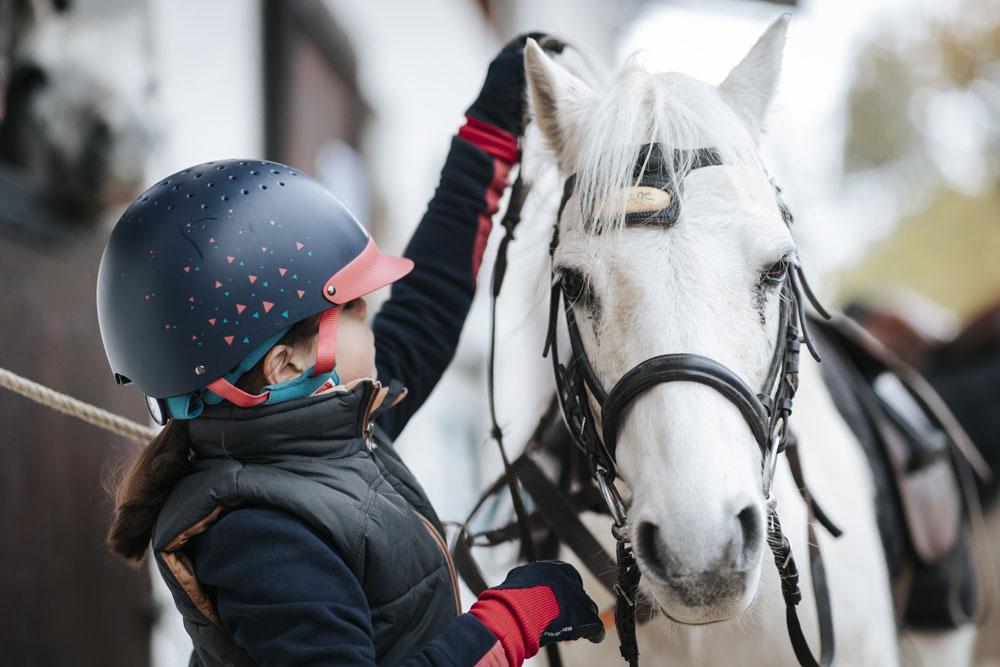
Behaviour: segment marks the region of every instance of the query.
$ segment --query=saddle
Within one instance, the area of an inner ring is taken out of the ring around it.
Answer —
[[[943,401],[923,377],[850,319],[840,318],[833,321],[813,320],[810,324],[824,357],[823,376],[837,408],[867,452],[875,480],[879,527],[892,581],[897,620],[901,625],[929,629],[955,627],[970,620],[975,616],[974,573],[970,544],[970,502],[974,502],[973,473],[986,480],[991,474],[988,466]]]

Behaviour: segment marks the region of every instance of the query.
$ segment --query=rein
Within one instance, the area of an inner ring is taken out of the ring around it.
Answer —
[[[487,374],[487,398],[491,427],[491,437],[496,442],[504,469],[503,475],[513,504],[523,555],[530,561],[538,561],[537,547],[531,536],[529,518],[520,489],[518,478],[513,469],[503,439],[503,431],[497,420],[495,393],[496,321],[497,300],[506,274],[508,246],[514,238],[514,232],[521,219],[520,214],[530,188],[523,181],[523,163],[512,186],[510,198],[501,224],[505,231],[499,246],[491,277],[490,320],[490,332]],[[550,667],[563,667],[558,645],[552,644],[545,647]]]
[[[752,390],[737,374],[711,358],[687,352],[654,356],[629,369],[608,392],[597,376],[583,346],[575,315],[563,288],[563,275],[553,268],[547,332],[543,355],[551,358],[560,413],[576,447],[584,454],[591,476],[612,519],[612,533],[616,541],[616,579],[610,587],[616,595],[615,622],[622,657],[630,667],[638,666],[636,623],[640,576],[627,519],[627,508],[614,482],[617,477],[616,446],[625,410],[647,390],[666,382],[696,382],[714,389],[739,409],[762,453],[762,492],[767,504],[767,540],[780,576],[790,642],[802,667],[828,667],[834,658],[834,635],[826,577],[814,530],[814,518],[835,538],[842,533],[818,507],[805,484],[793,433],[787,428],[798,383],[799,350],[803,342],[818,362],[819,356],[809,335],[803,305],[806,298],[823,317],[830,318],[810,289],[796,256],[790,256],[783,280],[777,339],[766,379],[759,393]],[[523,551],[530,560],[537,558],[532,534],[533,518],[524,507],[518,478],[524,483],[542,515],[563,518],[572,513],[571,525],[577,544],[567,543],[580,555],[580,541],[593,548],[597,541],[580,536],[582,526],[562,491],[550,483],[525,454],[512,464],[506,452],[495,409],[494,370],[496,339],[496,304],[506,272],[508,247],[520,218],[527,191],[519,171],[502,224],[505,230],[493,270],[491,289],[491,321],[488,392],[492,436],[500,450],[507,487],[511,495]],[[818,659],[811,654],[795,609],[801,600],[798,571],[789,543],[782,530],[772,489],[778,458],[786,451],[792,474],[806,507],[811,579],[818,612],[820,647]],[[642,146],[634,174],[638,184],[660,188],[669,196],[670,207],[646,215],[628,214],[625,224],[672,224],[680,213],[675,184],[666,171],[662,147],[655,143]],[[674,166],[685,164],[689,170],[723,164],[714,148],[690,151],[674,150]],[[549,251],[552,259],[559,244],[559,222],[575,186],[575,174],[566,181]],[[559,359],[557,328],[561,301],[572,354],[565,365]],[[464,572],[476,569],[468,548],[477,544],[463,526],[457,558]],[[608,586],[604,560],[592,556],[582,560]],[[501,487],[500,479],[483,496],[471,515]],[[600,408],[600,422],[591,409],[591,400]],[[560,665],[558,655],[550,651],[550,664]],[[559,535],[556,521],[549,521],[562,541],[567,542],[565,534]],[[782,214],[788,224],[792,215],[781,205]],[[547,513],[546,504],[562,506]],[[482,584],[482,576],[474,572],[473,579]],[[507,541],[487,539],[489,545]]]

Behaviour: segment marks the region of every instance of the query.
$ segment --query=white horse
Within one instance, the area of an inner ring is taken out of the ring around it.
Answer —
[[[576,184],[558,222],[559,243],[552,261],[556,269],[577,274],[581,283],[573,308],[587,354],[606,388],[639,362],[655,355],[677,352],[699,353],[723,363],[754,387],[763,383],[777,338],[780,294],[767,278],[797,249],[758,151],[767,109],[778,81],[788,18],[774,22],[720,86],[713,86],[678,73],[651,73],[630,62],[601,90],[577,76],[532,42],[527,47],[525,59],[533,121],[549,147],[526,146],[527,163],[548,149],[560,181],[576,173]],[[787,634],[779,582],[766,544],[760,449],[740,413],[718,392],[695,383],[658,384],[640,396],[625,414],[616,449],[645,594],[664,612],[638,630],[642,665],[797,665]],[[818,538],[826,566],[836,638],[836,665],[886,665],[907,664],[916,652],[924,665],[968,665],[975,629],[923,635],[897,632],[885,559],[876,522],[873,481],[864,452],[831,401],[815,363],[803,353],[800,386],[792,419],[810,489],[845,534],[838,540],[819,530]],[[668,149],[715,148],[724,163],[681,173],[680,216],[669,228],[622,225],[632,188],[632,169],[642,144],[654,142]],[[799,564],[804,598],[798,611],[815,654],[818,629],[807,564],[806,509],[783,459],[774,482],[778,512]],[[578,642],[566,647],[567,665],[620,665],[614,633],[600,647]],[[608,518],[590,516],[589,526],[613,554]],[[604,609],[613,601],[593,579],[586,586]],[[602,233],[593,233],[593,218],[601,217]],[[552,196],[539,206],[553,208]]]

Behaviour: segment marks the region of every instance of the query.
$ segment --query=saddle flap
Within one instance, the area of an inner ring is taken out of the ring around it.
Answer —
[[[945,448],[943,454],[931,459],[925,457],[921,452],[932,451],[931,442],[939,442],[944,435],[940,430],[935,430],[925,438],[911,425],[901,427],[897,420],[889,417],[881,402],[876,399],[877,404],[872,406],[883,411],[869,411],[871,419],[881,441],[896,487],[911,543],[918,559],[925,565],[936,563],[950,552],[958,540],[962,518],[960,490],[954,469]]]
[[[820,324],[821,328],[837,342],[857,371],[855,392],[876,434],[893,478],[915,557],[925,566],[935,564],[952,552],[960,537],[964,510],[960,484],[953,457],[956,449],[953,423],[940,417],[938,404],[930,407],[925,399],[926,387],[915,388],[912,381],[915,371],[906,367],[888,350],[872,339],[852,322],[844,320],[829,324]]]

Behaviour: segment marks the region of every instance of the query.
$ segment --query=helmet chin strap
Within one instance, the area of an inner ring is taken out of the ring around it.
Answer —
[[[324,311],[321,315],[317,338],[316,359],[313,371],[314,376],[323,373],[330,373],[335,367],[336,340],[340,315],[340,306],[335,306]]]
[[[322,312],[317,332],[316,360],[311,372],[307,370],[301,377],[286,382],[270,385],[258,394],[251,394],[238,388],[224,377],[214,381],[206,386],[210,391],[223,399],[240,407],[248,408],[271,402],[281,402],[310,395],[315,388],[311,386],[318,383],[304,379],[334,375],[336,351],[336,339],[340,315],[340,306],[334,306]],[[322,386],[327,378],[319,378],[318,386]],[[272,391],[277,391],[276,400],[272,400]],[[334,382],[338,382],[339,378],[334,377]]]

